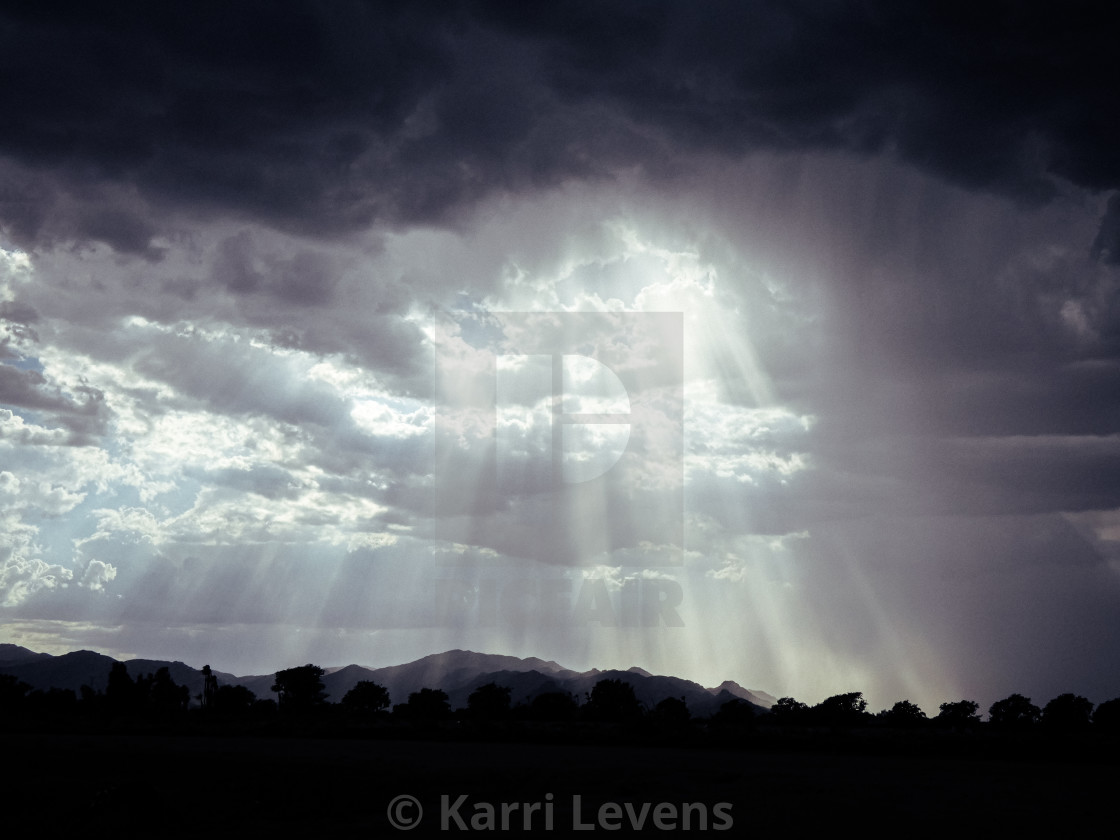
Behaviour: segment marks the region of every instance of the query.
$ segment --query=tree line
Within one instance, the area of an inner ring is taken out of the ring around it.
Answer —
[[[0,675],[0,708],[7,722],[24,718],[56,720],[68,719],[169,721],[191,717],[221,720],[315,719],[333,715],[336,720],[399,722],[452,721],[463,722],[536,721],[605,723],[645,722],[663,728],[680,728],[695,724],[742,729],[758,727],[863,728],[1026,731],[1031,730],[1120,732],[1120,697],[1097,705],[1071,692],[1057,696],[1040,708],[1023,695],[1013,694],[990,705],[986,722],[981,717],[978,702],[967,700],[942,703],[933,718],[907,699],[877,713],[869,712],[861,691],[835,695],[811,706],[790,697],[783,697],[767,712],[741,699],[728,700],[711,716],[695,721],[684,698],[665,697],[650,708],[638,701],[632,686],[624,680],[604,678],[581,698],[564,691],[546,692],[518,704],[511,703],[511,688],[491,682],[473,690],[464,708],[452,709],[449,696],[442,689],[422,688],[394,705],[386,687],[371,681],[359,681],[336,703],[330,703],[322,679],[325,669],[312,664],[277,671],[271,689],[276,698],[259,698],[243,685],[220,685],[209,665],[204,666],[202,691],[192,697],[187,687],[175,683],[166,667],[133,679],[123,662],[112,664],[104,692],[83,685],[78,693],[68,689],[35,690],[12,675]]]
[[[1120,698],[1107,701],[1096,706],[1086,698],[1070,693],[1059,695],[1040,708],[1028,698],[1016,693],[989,706],[987,722],[982,719],[977,701],[968,700],[940,703],[938,714],[931,718],[917,705],[907,700],[898,701],[892,707],[873,714],[868,712],[861,691],[832,696],[811,707],[790,697],[780,698],[769,712],[775,723],[799,725],[842,726],[881,725],[902,729],[913,729],[927,726],[963,730],[982,726],[1005,730],[1026,730],[1037,726],[1055,730],[1088,729],[1091,725],[1103,730],[1120,731]]]

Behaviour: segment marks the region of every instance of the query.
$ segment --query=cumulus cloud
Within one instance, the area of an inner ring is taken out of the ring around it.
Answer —
[[[99,560],[94,559],[89,561],[77,582],[79,586],[95,591],[104,591],[107,584],[116,577],[116,569],[113,565]]]
[[[0,509],[0,603],[5,607],[17,606],[41,590],[64,586],[73,576],[72,571],[60,565],[47,563],[40,558],[41,548],[34,542],[38,529],[20,522],[19,518]],[[0,481],[7,477],[8,488],[0,487],[0,491],[11,488],[11,473],[2,473]]]

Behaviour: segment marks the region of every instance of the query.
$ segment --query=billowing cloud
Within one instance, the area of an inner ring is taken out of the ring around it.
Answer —
[[[177,12],[137,2],[106,9],[17,7],[4,14],[5,129],[0,152],[8,158],[3,219],[15,241],[95,241],[154,260],[166,252],[180,213],[249,215],[286,229],[316,235],[360,230],[374,223],[441,222],[495,191],[518,193],[557,185],[570,178],[603,179],[636,165],[661,178],[687,167],[690,155],[815,149],[888,154],[965,186],[1042,199],[1055,193],[1054,177],[1095,190],[1120,187],[1120,175],[1101,113],[1117,63],[1093,5],[1061,13],[1032,5],[951,12],[936,5],[872,5],[720,3],[697,9],[670,2],[602,5],[575,0],[528,12],[512,5],[460,2],[424,10],[358,0],[327,5],[297,2],[196,11],[187,22]]]

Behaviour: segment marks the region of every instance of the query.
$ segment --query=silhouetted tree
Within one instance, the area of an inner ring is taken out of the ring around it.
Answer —
[[[1120,731],[1120,697],[1100,703],[1093,714],[1092,719],[1094,727],[1106,731]]]
[[[508,718],[510,711],[510,703],[511,687],[500,686],[492,682],[479,687],[468,696],[468,709],[471,717],[484,720],[495,720]]]
[[[717,712],[712,718],[712,725],[726,727],[746,728],[753,727],[755,720],[755,712],[753,707],[747,700],[736,698],[722,704]]]
[[[771,708],[770,712],[774,722],[783,725],[803,724],[808,722],[809,708],[806,704],[789,697],[782,697]]]
[[[641,715],[641,707],[636,698],[633,687],[627,682],[617,679],[601,679],[592,689],[586,712],[591,719],[610,721],[620,721],[634,719]]]
[[[977,713],[979,706],[977,702],[969,700],[942,703],[939,707],[939,713],[934,719],[935,725],[956,728],[970,728],[980,723],[980,717]]]
[[[1041,713],[1038,707],[1031,703],[1030,699],[1016,693],[1002,700],[994,702],[989,710],[989,721],[993,726],[1007,728],[1024,728],[1032,726],[1039,721]]]
[[[116,714],[131,714],[135,712],[138,705],[139,690],[123,662],[114,662],[110,669],[105,693],[106,703],[111,713]]]
[[[927,717],[924,711],[915,704],[907,700],[903,700],[895,703],[890,710],[884,710],[878,713],[877,718],[886,725],[901,728],[914,728],[927,723]]]
[[[362,714],[373,714],[388,708],[390,704],[390,698],[388,690],[383,686],[372,681],[365,680],[357,682],[342,698],[342,705],[349,710]]]
[[[151,693],[154,681],[154,675],[150,673],[138,675],[135,681],[134,696],[134,712],[141,715],[147,715],[153,713],[154,709],[151,697]]]
[[[0,710],[11,714],[23,707],[26,695],[31,691],[31,686],[25,682],[19,680],[16,676],[8,674],[0,674]]]
[[[418,692],[414,692],[409,695],[407,706],[403,711],[411,718],[425,720],[440,720],[450,717],[451,710],[448,696],[443,690],[427,688],[421,688]]]
[[[159,714],[168,714],[185,710],[189,703],[190,695],[188,686],[177,685],[172,679],[168,668],[165,666],[158,669],[154,676],[149,677],[148,699],[152,708]]]
[[[325,670],[312,664],[308,664],[276,672],[271,690],[278,693],[279,706],[282,711],[299,712],[307,712],[323,705],[326,698],[325,688],[321,679]]]
[[[1094,705],[1086,698],[1075,695],[1070,692],[1059,696],[1048,702],[1042,711],[1041,721],[1047,728],[1065,730],[1083,729],[1089,727]]]
[[[866,700],[862,696],[862,692],[852,692],[829,697],[811,709],[811,717],[814,723],[831,726],[856,726],[865,721]]]
[[[90,713],[100,711],[104,703],[104,696],[87,684],[81,684],[79,691],[79,702],[84,711]]]
[[[239,685],[222,685],[212,692],[211,707],[217,714],[232,717],[240,717],[245,716],[253,709],[257,699],[254,693],[247,686]]]
[[[202,690],[198,698],[203,709],[209,708],[213,705],[218,688],[218,681],[208,663],[202,668],[203,682]]]
[[[546,721],[571,721],[576,715],[579,708],[575,699],[567,692],[556,691],[542,693],[533,698],[529,706],[529,715],[532,719]]]
[[[660,726],[673,728],[682,727],[689,723],[691,715],[684,698],[666,697],[657,703],[651,714],[652,719]]]
[[[63,689],[51,686],[47,691],[37,690],[31,692],[26,699],[28,709],[35,715],[56,720],[68,718],[75,714],[78,706],[77,695],[72,689]]]

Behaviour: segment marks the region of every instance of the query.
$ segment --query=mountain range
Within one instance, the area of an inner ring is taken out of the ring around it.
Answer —
[[[742,699],[761,709],[769,709],[777,700],[766,692],[746,689],[731,680],[712,688],[672,676],[654,675],[636,666],[625,671],[594,669],[578,673],[553,661],[453,650],[397,665],[371,669],[354,664],[327,669],[322,680],[330,702],[337,702],[360,681],[370,680],[386,687],[394,704],[407,701],[409,694],[428,687],[446,691],[453,708],[466,707],[469,695],[480,686],[491,682],[510,688],[512,704],[527,702],[540,694],[558,691],[573,694],[582,702],[600,679],[619,679],[631,685],[638,700],[650,708],[666,697],[682,698],[693,715],[702,717],[715,713],[723,703],[733,699]],[[85,650],[54,656],[10,644],[0,644],[0,673],[12,674],[35,689],[57,688],[78,691],[83,684],[104,691],[114,658]],[[202,692],[202,671],[178,661],[134,659],[123,661],[133,679],[166,666],[174,682],[189,687],[192,697]],[[213,670],[220,684],[243,685],[261,699],[271,699],[275,674],[239,676]]]

